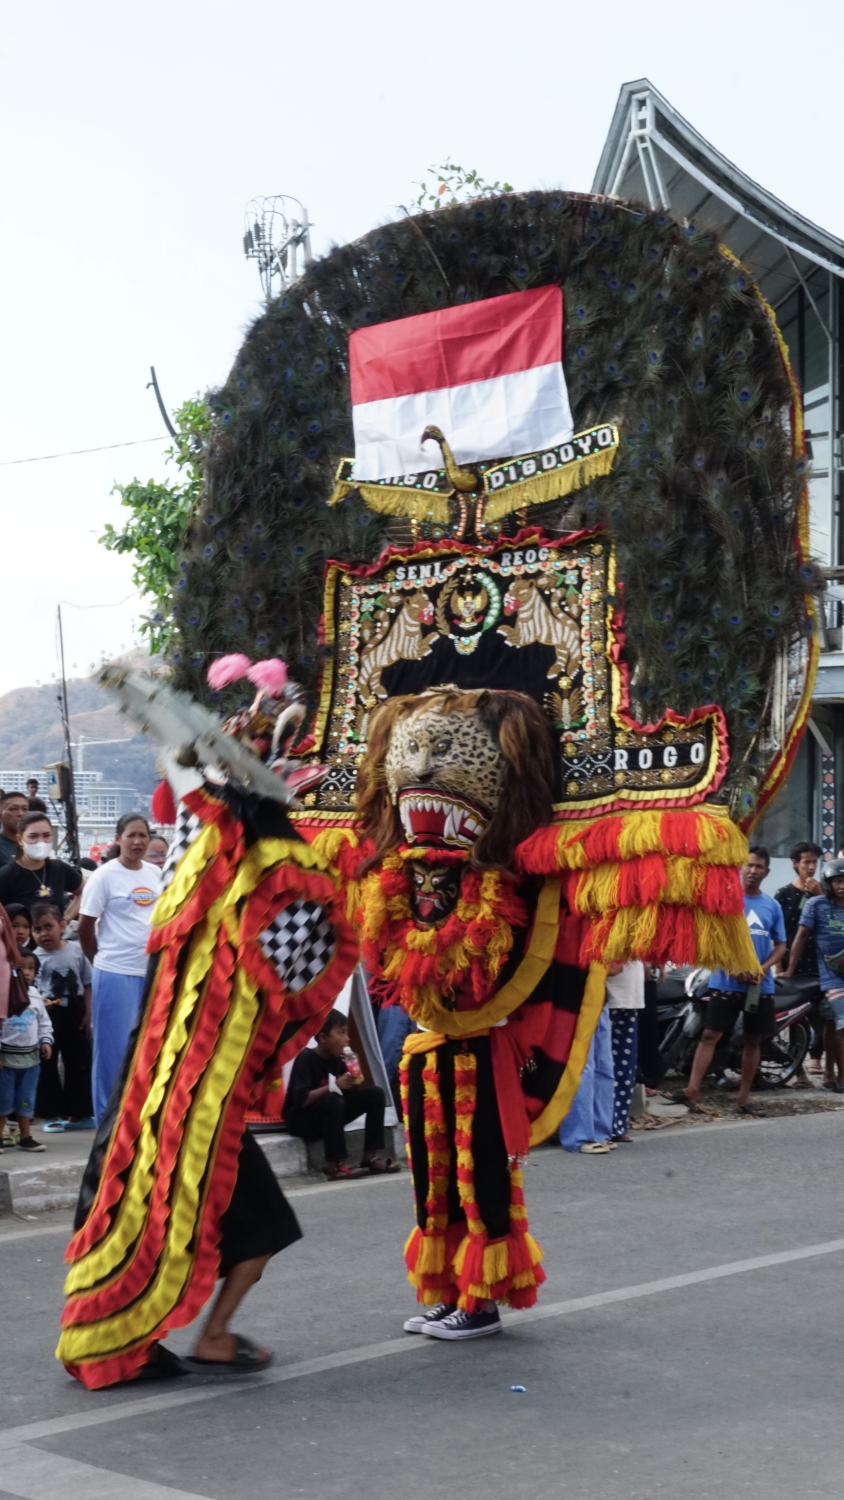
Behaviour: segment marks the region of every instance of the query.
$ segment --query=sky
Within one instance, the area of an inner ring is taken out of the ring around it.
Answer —
[[[122,521],[115,482],[166,477],[166,436],[147,380],[154,363],[168,407],[223,382],[262,296],[257,270],[242,252],[244,206],[257,195],[287,192],[308,206],[316,254],[397,216],[430,166],[448,159],[523,189],[554,186],[589,191],[621,83],[646,76],[713,145],[790,206],[844,238],[844,205],[839,186],[840,72],[844,46],[844,9],[837,0],[745,0],[741,6],[685,0],[605,0],[597,7],[560,0],[428,0],[424,7],[385,0],[326,0],[306,6],[286,0],[64,0],[6,1],[0,67],[0,136],[4,143],[0,205],[0,508],[4,574],[0,600],[0,692],[50,679],[56,670],[56,609],[62,603],[68,676],[135,644],[142,604],[133,592],[130,563],[97,545],[104,523]],[[42,462],[9,461],[143,439],[153,442]]]

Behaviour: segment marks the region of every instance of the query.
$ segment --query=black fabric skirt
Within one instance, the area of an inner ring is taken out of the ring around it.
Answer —
[[[277,1254],[302,1237],[302,1232],[292,1209],[283,1194],[269,1163],[248,1129],[242,1138],[237,1177],[229,1206],[222,1217],[220,1245],[221,1275],[243,1261]]]

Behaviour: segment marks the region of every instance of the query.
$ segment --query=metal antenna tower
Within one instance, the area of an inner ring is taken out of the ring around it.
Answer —
[[[245,212],[243,244],[245,258],[257,261],[266,303],[289,287],[301,273],[298,267],[298,252],[301,246],[303,254],[303,271],[312,263],[312,257],[309,231],[311,226],[307,211],[298,199],[283,195],[254,198],[247,206]],[[285,207],[288,203],[297,205],[301,218],[289,217]],[[277,276],[279,284],[274,292],[273,281]]]

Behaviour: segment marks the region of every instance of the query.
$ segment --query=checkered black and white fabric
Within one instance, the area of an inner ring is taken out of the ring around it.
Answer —
[[[299,899],[286,906],[259,936],[266,958],[274,965],[289,992],[298,992],[319,978],[331,959],[336,945],[335,929],[324,915],[324,909],[319,903]]]
[[[195,840],[203,826],[202,820],[195,814],[189,810],[185,803],[179,801],[173,839],[169,847],[162,871],[162,890],[172,881],[176,865],[191,843]]]

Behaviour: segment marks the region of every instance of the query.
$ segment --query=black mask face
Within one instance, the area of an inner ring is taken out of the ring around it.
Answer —
[[[454,909],[459,894],[461,867],[454,865],[440,865],[413,861],[411,865],[411,904],[416,921],[429,926],[438,925],[448,917]]]

